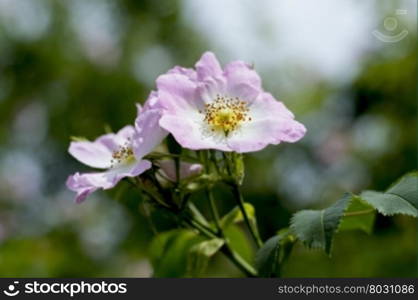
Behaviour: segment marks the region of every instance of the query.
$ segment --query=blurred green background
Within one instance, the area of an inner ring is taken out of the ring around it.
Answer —
[[[245,198],[255,206],[262,236],[266,239],[288,224],[291,214],[301,208],[321,208],[337,200],[345,191],[358,192],[364,189],[382,190],[401,175],[416,168],[417,148],[416,55],[416,1],[308,1],[190,0],[178,1],[124,0],[118,1],[96,0],[0,0],[0,276],[58,276],[62,277],[111,276],[147,277],[152,275],[149,244],[155,234],[139,206],[140,196],[123,184],[111,191],[96,193],[80,206],[73,203],[73,194],[66,190],[64,183],[69,174],[87,169],[66,154],[71,136],[85,136],[92,139],[105,132],[105,126],[116,130],[133,121],[136,114],[135,103],[144,101],[152,88],[156,77],[175,65],[192,66],[205,50],[214,51],[222,62],[241,59],[253,64],[262,77],[264,87],[287,105],[308,129],[306,137],[299,143],[275,146],[246,156],[247,173],[244,185]],[[405,216],[389,217],[378,216],[372,236],[357,231],[337,235],[332,258],[319,251],[308,251],[298,244],[284,269],[284,276],[358,277],[365,276],[396,277],[417,276],[417,229],[415,220]],[[216,255],[205,276],[234,277],[243,275],[220,255]],[[228,191],[219,186],[216,196],[224,213],[235,205]],[[158,231],[171,227],[165,216],[156,214],[152,218]],[[385,42],[375,36],[376,30],[390,39],[406,30],[407,36],[396,42]],[[206,201],[198,194],[193,200],[204,209]],[[251,253],[251,246],[245,245],[243,252]]]

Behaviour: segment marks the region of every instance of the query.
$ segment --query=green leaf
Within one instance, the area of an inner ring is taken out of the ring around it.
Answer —
[[[376,214],[375,209],[369,204],[359,197],[357,196],[353,196],[350,203],[348,207],[345,211],[344,217],[342,219],[338,231],[355,230],[359,230],[363,231],[369,235],[372,231]]]
[[[366,191],[361,193],[360,197],[375,208],[381,214],[389,216],[396,214],[403,214],[415,217],[418,217],[418,172],[413,172],[403,177],[394,184],[384,193],[372,191]]]
[[[232,249],[233,249],[244,259],[248,262],[252,264],[254,257],[254,248],[251,242],[246,235],[243,230],[238,225],[232,225],[227,227],[224,231],[225,237]]]
[[[344,230],[360,229],[366,232],[370,233],[374,220],[376,210],[383,215],[388,215],[401,214],[418,217],[418,172],[414,172],[404,176],[391,186],[386,192],[364,191],[358,196],[347,194],[330,207],[322,210],[304,210],[299,212],[294,215],[291,221],[291,230],[302,242],[310,248],[322,248],[329,254],[331,250],[333,237],[337,231]]]
[[[296,240],[293,235],[289,234],[288,230],[287,230],[267,240],[263,246],[257,251],[255,258],[255,263],[258,273],[260,277],[279,277],[281,270],[281,266],[284,261],[289,255],[293,245]]]
[[[291,221],[291,230],[302,242],[310,248],[322,248],[329,254],[331,250],[332,240],[334,235],[338,229],[342,217],[352,197],[350,194],[346,194],[343,198],[339,199],[335,204],[324,210],[304,210],[299,212],[294,215]]]
[[[187,265],[188,275],[192,277],[197,277],[203,273],[206,269],[210,258],[218,252],[224,244],[224,240],[216,238],[215,239],[204,241],[200,243],[195,245],[191,248],[189,253]]]
[[[279,263],[279,249],[281,236],[277,235],[267,240],[263,246],[257,251],[255,259],[255,264],[258,271],[260,277],[277,277],[280,275],[279,268],[280,270]]]
[[[236,206],[228,213],[221,219],[221,224],[222,228],[226,228],[233,224],[235,224],[243,221],[245,219],[244,218],[238,206]],[[256,222],[255,215],[255,210],[253,206],[249,203],[244,203],[244,208],[250,221],[255,223]]]
[[[193,231],[184,229],[176,229],[157,235],[151,243],[149,250],[150,257],[154,272],[154,277],[181,277],[186,275],[187,271],[187,265],[188,253],[193,246],[201,242],[203,238]]]

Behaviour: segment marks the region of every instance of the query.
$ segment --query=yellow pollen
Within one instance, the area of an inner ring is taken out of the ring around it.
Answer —
[[[111,168],[121,164],[125,164],[131,162],[135,159],[133,150],[131,146],[130,146],[128,141],[124,145],[120,146],[119,146],[118,150],[115,150],[112,154],[111,164]]]
[[[205,117],[204,119],[210,127],[211,131],[221,131],[227,136],[231,132],[237,129],[242,123],[246,121],[250,121],[251,119],[248,115],[249,110],[246,102],[241,100],[237,97],[234,98],[230,97],[225,97],[217,95],[214,101],[210,103],[205,105],[205,109],[204,113]]]

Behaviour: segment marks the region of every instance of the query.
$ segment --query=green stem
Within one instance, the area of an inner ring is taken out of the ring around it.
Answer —
[[[245,222],[247,227],[257,246],[259,249],[263,244],[263,243],[260,237],[258,230],[254,224],[250,222],[250,220],[245,209],[243,197],[238,184],[234,178],[232,172],[229,159],[226,153],[222,152],[226,168],[229,176],[231,177],[232,181],[231,183],[233,194],[238,204],[240,210],[244,218],[244,222]]]
[[[175,168],[176,176],[176,187],[178,187],[180,180],[180,157],[174,157]],[[181,156],[181,151],[180,154]]]
[[[213,230],[213,229],[209,227],[209,225],[205,219],[199,219],[197,215],[192,211],[191,210],[192,215],[190,217],[193,221],[195,223],[199,226],[203,228],[206,231],[210,232],[212,235],[216,236],[219,234]]]
[[[236,199],[241,212],[244,218],[244,220],[257,246],[260,248],[263,244],[257,229],[254,225],[255,224],[251,223],[244,206],[244,200],[239,188],[238,184],[234,183],[233,182],[232,187],[233,192],[235,199]]]
[[[356,216],[369,214],[375,211],[374,209],[366,209],[368,210],[364,210],[352,212],[348,212],[344,214],[344,217],[347,217]]]
[[[210,152],[210,159],[213,164],[218,175],[220,175],[221,174],[216,157],[216,152],[213,150],[209,150]]]
[[[211,214],[217,230],[217,233],[223,236],[222,229],[220,223],[218,211],[216,205],[216,203],[213,196],[212,190],[208,187],[205,189],[207,198],[209,201],[209,203]],[[211,170],[210,161],[211,156],[212,158],[212,154],[209,149],[208,151],[206,151],[202,152],[203,160],[206,174],[209,174]]]
[[[194,228],[196,229],[204,235],[209,238],[218,238],[218,236],[213,232],[209,229],[204,226],[200,223],[193,219],[186,220],[186,222]]]
[[[229,258],[243,273],[250,277],[256,277],[257,275],[257,271],[240,256],[227,245],[226,240],[224,245],[220,250],[223,254]],[[209,238],[219,238],[218,236],[211,233],[207,231],[197,223],[193,220],[184,220],[186,224],[202,233],[204,235]]]
[[[220,220],[214,197],[212,192],[210,189],[206,189],[207,198],[208,198],[212,216],[213,219],[218,233],[219,234],[222,236],[223,236],[223,232],[221,227]]]
[[[227,172],[229,176],[232,176],[232,172],[229,164],[229,159],[226,154],[225,152],[222,152],[223,157],[226,169],[227,169]]]
[[[257,277],[257,271],[239,255],[234,251],[232,250],[231,249],[227,243],[225,243],[223,247],[221,249],[222,253],[225,255],[245,274],[250,277]]]
[[[228,241],[225,236],[220,223],[219,215],[217,210],[216,203],[211,190],[208,189],[206,190],[212,214],[217,231],[216,233],[202,223],[195,219],[195,216],[201,216],[202,220],[207,223],[203,216],[201,215],[199,211],[194,205],[190,207],[193,215],[190,220],[184,220],[190,225],[199,231],[203,234],[210,238],[222,238],[225,243],[220,251],[226,256],[243,272],[248,276],[253,277],[257,277],[257,271],[247,262],[231,248]]]
[[[154,223],[152,219],[151,213],[150,212],[148,208],[146,202],[145,204],[144,199],[141,204],[142,204],[142,208],[146,219],[150,227],[153,234],[156,235],[158,234],[158,232],[157,228]]]
[[[149,197],[149,198],[154,200],[162,207],[166,209],[170,209],[171,207],[161,199],[160,200],[160,195],[158,195],[151,189],[146,188],[139,180],[140,179],[136,178],[136,182],[135,186],[142,192]]]
[[[188,205],[188,207],[193,216],[194,219],[198,221],[202,224],[206,226],[209,226],[209,224],[206,219],[201,213],[197,207],[191,202],[189,202]]]

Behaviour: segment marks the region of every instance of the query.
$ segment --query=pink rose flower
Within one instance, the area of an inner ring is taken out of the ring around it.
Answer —
[[[94,168],[106,170],[106,171],[81,174],[77,172],[69,177],[67,181],[67,187],[71,190],[77,193],[76,198],[77,203],[84,201],[90,194],[99,189],[107,190],[114,187],[122,178],[129,177],[136,177],[151,167],[151,162],[142,158],[152,151],[166,136],[168,133],[159,126],[159,120],[161,116],[161,108],[158,103],[157,93],[153,92],[142,109],[138,104],[138,116],[135,122],[135,128],[128,125],[115,134],[112,133],[101,136],[92,142],[88,141],[72,142],[69,148],[69,153],[75,158],[84,164]]]
[[[159,122],[160,126],[172,134],[180,145],[193,150],[208,149],[215,149],[223,151],[248,152],[258,151],[270,144],[276,145],[282,142],[296,142],[304,136],[306,129],[302,124],[294,120],[294,115],[287,109],[283,103],[278,101],[270,94],[263,91],[260,77],[250,66],[241,61],[235,61],[228,64],[222,69],[218,61],[213,53],[207,51],[196,64],[194,69],[175,67],[167,73],[157,78],[157,89],[163,111],[162,117]]]

